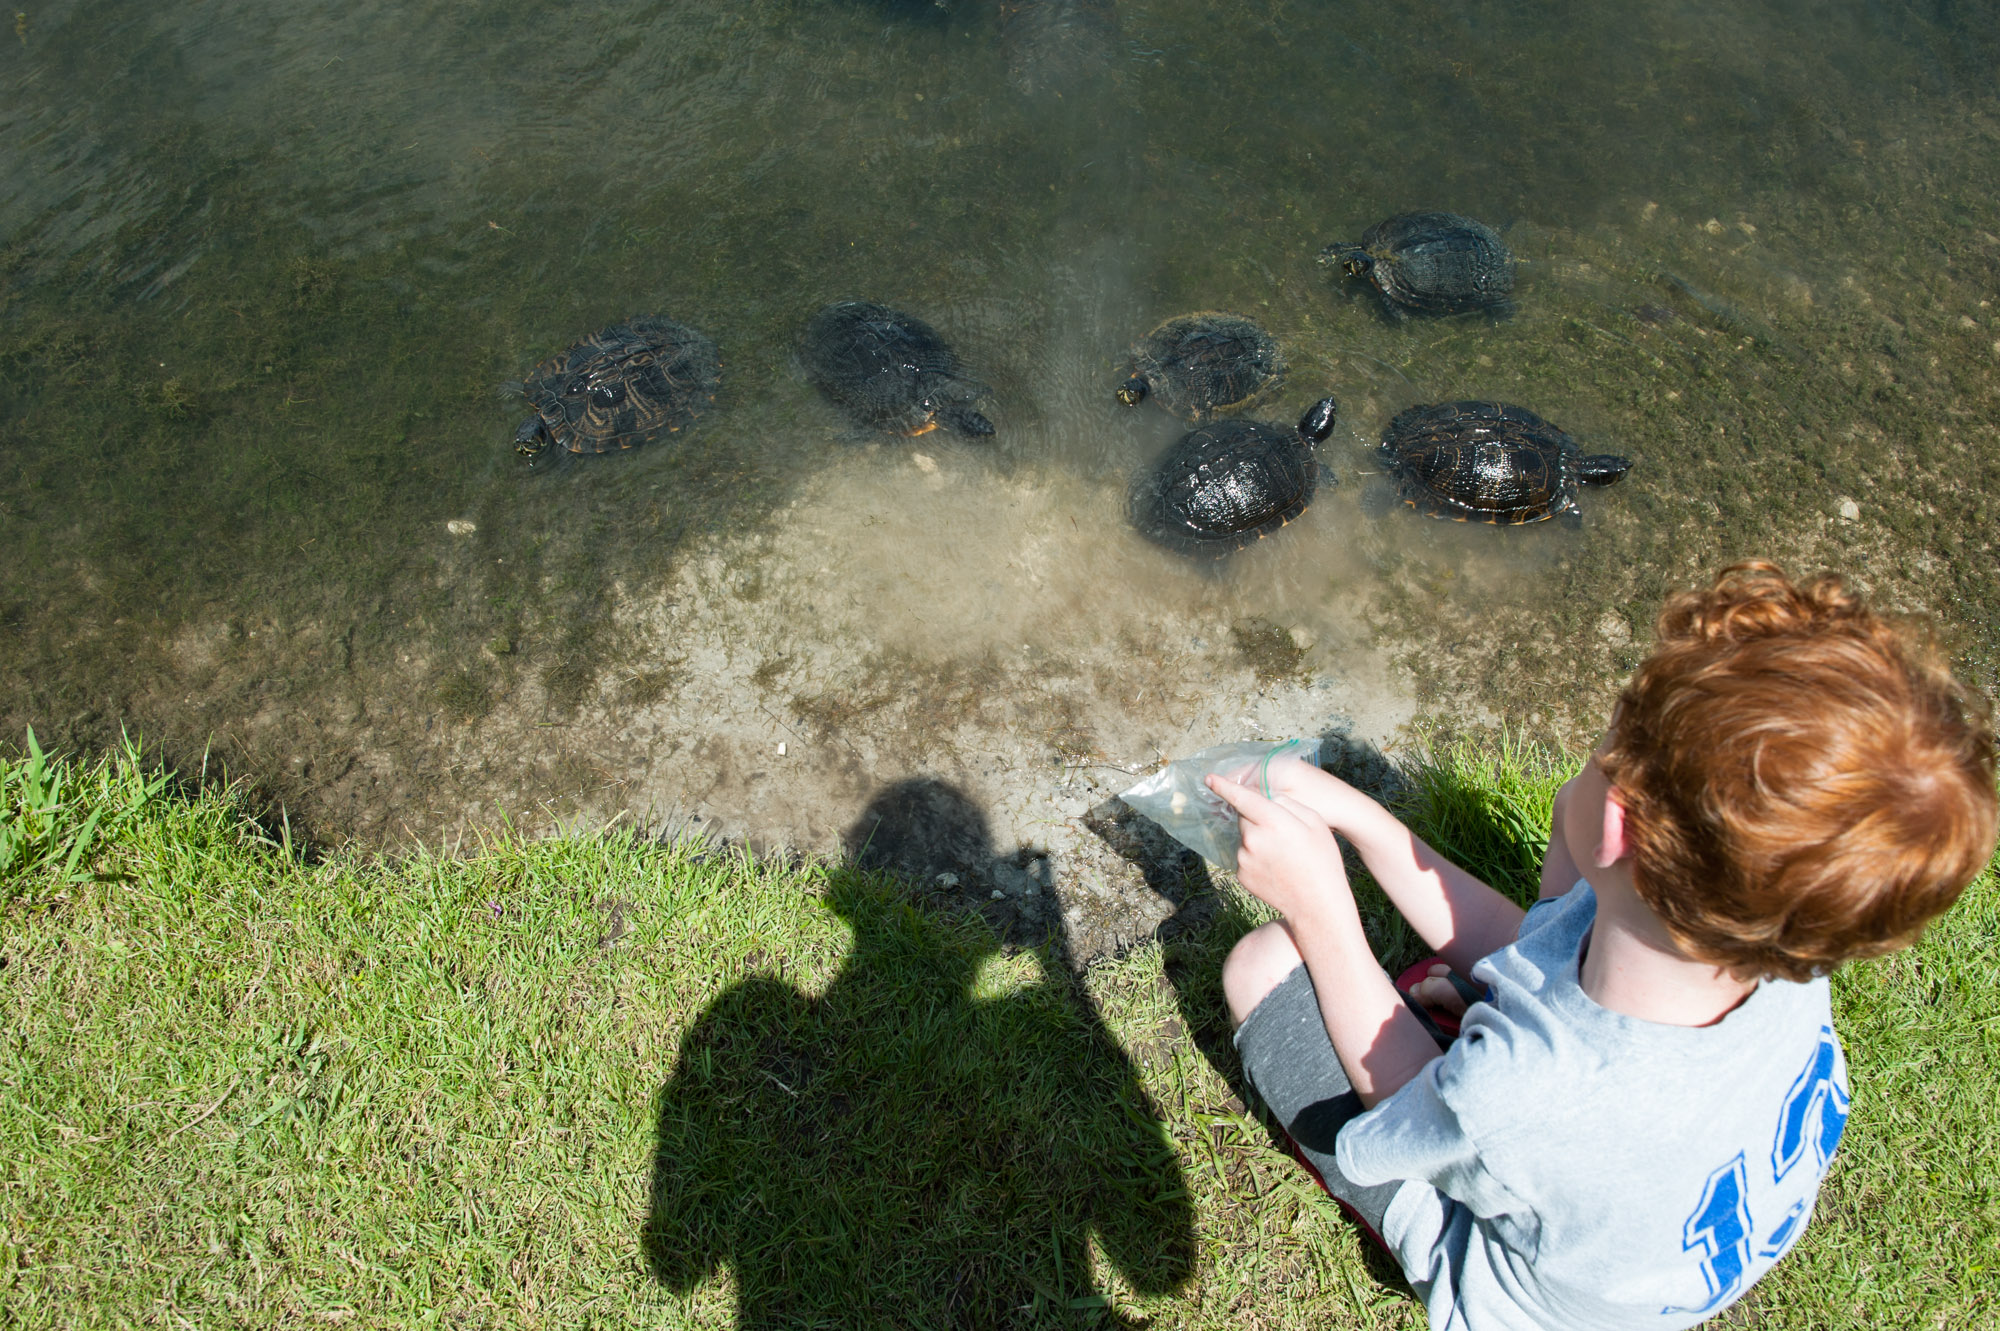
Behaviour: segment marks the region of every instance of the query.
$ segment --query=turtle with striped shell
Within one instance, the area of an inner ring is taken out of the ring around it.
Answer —
[[[1320,263],[1340,266],[1349,276],[1365,278],[1377,289],[1391,318],[1402,319],[1409,312],[1439,315],[1481,311],[1502,315],[1511,309],[1515,262],[1509,248],[1489,226],[1470,218],[1446,212],[1415,212],[1396,215],[1369,227],[1358,244],[1332,243],[1321,252]]]
[[[533,459],[554,447],[571,454],[601,454],[633,448],[692,424],[713,401],[720,382],[720,362],[715,344],[698,330],[659,316],[638,316],[583,338],[534,367],[520,388],[534,411],[516,429],[516,450]]]
[[[1145,336],[1132,350],[1132,374],[1116,392],[1120,403],[1135,407],[1150,395],[1173,414],[1197,423],[1243,406],[1282,381],[1286,366],[1275,341],[1257,324],[1240,316],[1207,311],[1169,318]]]
[[[1569,435],[1525,408],[1492,402],[1465,401],[1414,406],[1397,414],[1384,429],[1378,453],[1408,504],[1424,514],[1459,521],[1512,525],[1560,518],[1572,526],[1580,523],[1575,499],[1580,486],[1608,486],[1621,478],[1632,465],[1630,459],[1609,454],[1585,455]]]

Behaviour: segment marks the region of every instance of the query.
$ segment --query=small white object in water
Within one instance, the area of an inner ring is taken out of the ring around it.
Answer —
[[[1840,518],[1846,521],[1857,521],[1861,515],[1860,507],[1856,501],[1850,498],[1843,498],[1840,502],[1838,511]]]
[[[476,525],[472,520],[455,518],[447,521],[446,526],[448,532],[455,536],[465,536],[473,534],[476,530]]]
[[[777,746],[777,756],[782,757],[787,756],[787,743],[780,741]]]
[[[938,471],[938,463],[928,455],[920,452],[911,454],[913,463],[923,473],[935,475]]]

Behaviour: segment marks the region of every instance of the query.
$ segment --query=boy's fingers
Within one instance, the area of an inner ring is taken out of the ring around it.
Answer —
[[[1290,795],[1280,793],[1274,801],[1277,805],[1310,825],[1323,825],[1309,806]]]
[[[1245,818],[1254,823],[1267,821],[1276,813],[1281,811],[1297,817],[1304,806],[1287,796],[1280,796],[1275,800],[1267,798],[1250,786],[1212,774],[1205,778],[1209,788]]]
[[[1239,785],[1248,786],[1250,779],[1256,771],[1258,765],[1254,762],[1247,762],[1239,768],[1214,774],[1223,779]]]
[[[1250,788],[1221,776],[1211,774],[1205,778],[1209,789],[1240,813],[1262,812],[1258,807],[1271,803]]]

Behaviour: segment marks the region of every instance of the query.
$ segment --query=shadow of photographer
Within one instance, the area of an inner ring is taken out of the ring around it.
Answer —
[[[1110,1304],[1092,1272],[1110,1266],[1134,1292],[1163,1293],[1181,1285],[1194,1263],[1193,1219],[1176,1156],[1126,1057],[1074,990],[1057,945],[1039,950],[1040,978],[1007,992],[978,993],[979,971],[1002,941],[976,913],[909,886],[925,847],[992,856],[984,815],[957,791],[937,781],[906,781],[881,792],[856,824],[849,841],[863,867],[831,873],[827,901],[854,929],[854,948],[824,992],[811,995],[780,979],[757,976],[718,996],[683,1039],[674,1073],[659,1097],[657,1149],[643,1246],[654,1277],[675,1292],[688,1292],[723,1264],[735,1275],[739,1327],[889,1325],[990,1327],[1104,1324]]]

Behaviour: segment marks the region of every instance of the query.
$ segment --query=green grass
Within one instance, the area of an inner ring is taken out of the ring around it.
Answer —
[[[820,864],[789,865],[614,832],[381,859],[301,857],[227,789],[178,794],[132,749],[86,766],[30,754],[0,765],[0,835],[14,851],[0,882],[0,1326],[515,1326],[1102,1325],[1417,1328],[1423,1313],[1234,1098],[1216,970],[1258,909],[1233,896],[1215,923],[1072,979],[1043,954],[1001,950],[978,920],[914,901],[893,881]],[[1771,1327],[1963,1327],[1991,1321],[1999,1224],[1993,1151],[2000,1031],[1987,999],[2000,981],[1994,891],[1986,879],[1913,951],[1843,973],[1835,986],[1856,1089],[1854,1116],[1809,1236],[1732,1320]],[[1406,809],[1439,842],[1519,888],[1565,764],[1531,750],[1455,750],[1415,767]],[[1409,946],[1384,926],[1384,952]]]

